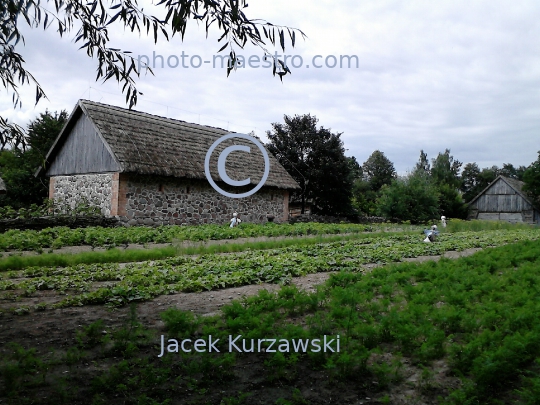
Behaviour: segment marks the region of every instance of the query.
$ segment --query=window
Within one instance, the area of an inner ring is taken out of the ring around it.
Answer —
[[[164,186],[163,184],[159,184],[158,188],[159,192],[164,192]]]

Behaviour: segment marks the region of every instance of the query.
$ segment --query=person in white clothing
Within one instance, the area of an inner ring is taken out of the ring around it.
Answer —
[[[441,223],[444,228],[445,228],[447,224],[446,223],[446,218],[445,216],[441,216]]]
[[[242,221],[238,218],[238,214],[235,212],[234,214],[233,212],[233,217],[230,221],[230,228],[238,226],[241,222]]]

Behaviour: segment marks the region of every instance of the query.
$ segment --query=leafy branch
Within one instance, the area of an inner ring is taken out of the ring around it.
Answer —
[[[97,59],[96,81],[113,79],[122,85],[122,91],[130,108],[134,107],[141,92],[137,88],[135,79],[140,76],[141,70],[130,52],[109,46],[110,41],[108,28],[113,24],[119,24],[133,32],[153,35],[154,43],[163,38],[167,41],[178,34],[183,41],[188,21],[204,22],[207,38],[211,26],[217,26],[222,35],[218,41],[226,40],[219,52],[229,48],[230,62],[227,71],[227,76],[235,67],[237,59],[235,49],[244,47],[249,43],[265,50],[265,56],[271,54],[265,47],[266,43],[277,44],[284,50],[286,33],[290,37],[291,45],[295,46],[297,34],[306,39],[305,33],[298,29],[274,25],[264,20],[249,19],[243,11],[248,5],[245,0],[160,0],[156,6],[164,9],[166,16],[163,20],[145,13],[139,8],[136,0],[113,0],[107,5],[101,0],[44,0],[48,4],[55,4],[52,11],[42,6],[42,0],[8,0],[0,3],[0,79],[4,88],[11,93],[14,107],[22,107],[18,86],[34,84],[36,91],[35,103],[46,97],[45,91],[31,73],[25,69],[23,56],[15,51],[16,45],[24,39],[17,24],[22,17],[30,27],[47,29],[54,25],[61,37],[77,28],[74,43],[82,43],[79,49],[85,49],[88,56]],[[8,145],[25,145],[26,137],[21,127],[9,123],[4,119],[0,119],[0,143],[3,148]],[[279,74],[280,79],[290,71],[283,61],[273,58],[273,75]]]

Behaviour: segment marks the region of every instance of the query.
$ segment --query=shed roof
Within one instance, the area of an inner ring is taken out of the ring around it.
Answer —
[[[204,165],[206,154],[211,145],[222,136],[231,132],[223,129],[191,123],[86,100],[80,100],[65,126],[47,155],[47,165],[39,170],[47,170],[69,135],[71,129],[81,114],[85,114],[91,121],[99,134],[119,164],[122,172],[196,179],[206,179]],[[239,180],[249,177],[252,184],[258,184],[264,171],[264,161],[262,155],[252,143],[236,138],[233,140],[222,142],[213,154],[210,163],[210,172],[215,180],[219,179],[217,168],[217,160],[220,152],[228,146],[235,144],[247,145],[252,148],[253,153],[231,153],[227,160],[227,174],[234,179]],[[270,152],[270,173],[265,185],[285,189],[298,189],[298,185]]]

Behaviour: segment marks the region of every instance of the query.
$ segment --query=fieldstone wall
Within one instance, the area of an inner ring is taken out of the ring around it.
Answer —
[[[67,205],[73,210],[78,203],[85,201],[100,208],[101,212],[104,216],[111,216],[111,211],[112,201],[113,173],[106,173],[102,174],[88,174],[64,176],[57,176],[51,177],[50,192],[49,197],[55,199],[58,203]]]
[[[152,176],[136,176],[131,174],[127,176],[120,176],[120,190],[118,211],[119,219],[128,225],[191,224],[200,224],[211,223],[224,224],[228,223],[232,217],[233,212],[237,212],[242,222],[263,223],[268,221],[267,216],[274,216],[274,222],[281,222],[285,220],[284,210],[286,210],[285,200],[289,201],[287,191],[275,189],[263,189],[248,198],[234,199],[223,196],[215,191],[207,182],[186,180]]]

